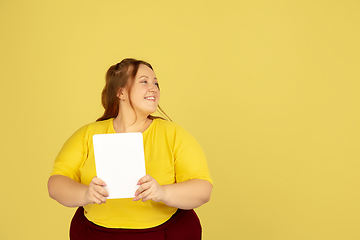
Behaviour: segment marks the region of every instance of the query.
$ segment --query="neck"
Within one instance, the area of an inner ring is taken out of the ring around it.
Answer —
[[[150,119],[146,116],[136,116],[134,112],[132,113],[134,114],[125,114],[121,112],[119,112],[118,116],[113,120],[114,128],[117,133],[136,132],[144,132],[150,125],[152,121],[151,119]]]

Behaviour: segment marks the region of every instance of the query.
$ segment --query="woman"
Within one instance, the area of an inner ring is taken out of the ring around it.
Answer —
[[[205,157],[197,142],[183,129],[179,125],[150,115],[158,109],[163,112],[159,106],[160,91],[158,82],[152,67],[149,63],[133,59],[124,59],[119,63],[110,67],[106,75],[106,84],[102,93],[102,102],[105,109],[104,115],[95,122],[82,127],[69,138],[59,153],[54,164],[54,168],[48,183],[49,196],[63,205],[69,207],[79,207],[73,218],[70,229],[70,236],[71,240],[80,239],[135,239],[139,238],[156,239],[201,239],[201,227],[198,219],[193,209],[209,201],[212,188],[212,181],[209,174]],[[138,180],[139,186],[132,199],[107,199],[108,193],[103,187],[107,184],[96,176],[95,163],[92,139],[93,134],[122,133],[128,132],[143,132],[146,171],[147,175]]]

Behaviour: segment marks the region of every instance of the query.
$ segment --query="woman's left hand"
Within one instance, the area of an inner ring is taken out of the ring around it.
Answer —
[[[135,198],[132,200],[135,201],[141,200],[144,202],[148,200],[152,200],[156,202],[164,201],[165,196],[165,192],[163,187],[159,185],[157,181],[149,175],[145,175],[145,176],[141,178],[138,182],[138,186],[139,184],[140,186],[135,193]]]

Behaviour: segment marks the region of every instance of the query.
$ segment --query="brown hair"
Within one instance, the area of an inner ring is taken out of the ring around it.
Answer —
[[[105,109],[103,116],[97,119],[97,121],[105,120],[110,118],[114,118],[118,115],[119,111],[119,99],[117,96],[118,90],[127,86],[129,94],[139,67],[141,63],[142,64],[147,66],[153,70],[152,66],[148,63],[144,61],[130,58],[127,58],[116,64],[111,66],[108,70],[106,74],[105,81],[106,81],[105,86],[102,92],[102,104]],[[159,112],[163,115],[169,120],[172,121],[161,108],[162,107],[158,106]],[[148,118],[153,119],[162,117],[157,117],[149,115]],[[130,105],[132,105],[131,101],[129,97]]]

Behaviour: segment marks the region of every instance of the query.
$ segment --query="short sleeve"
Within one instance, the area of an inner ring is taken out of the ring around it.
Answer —
[[[53,170],[51,175],[62,175],[67,176],[80,183],[81,176],[80,175],[80,168],[84,162],[87,157],[87,145],[86,134],[87,126],[84,126],[77,131],[67,140],[58,154],[55,160]]]
[[[175,140],[175,150],[174,154],[175,158],[175,172],[176,182],[183,182],[192,179],[201,179],[209,181],[212,185],[212,180],[210,176],[206,158],[204,153],[197,141],[187,132],[180,127],[176,129]]]

